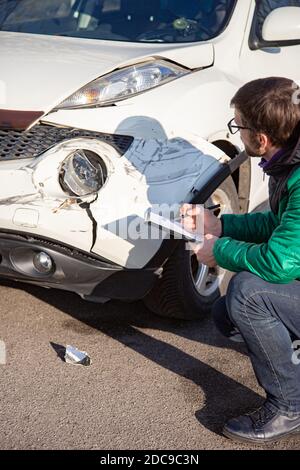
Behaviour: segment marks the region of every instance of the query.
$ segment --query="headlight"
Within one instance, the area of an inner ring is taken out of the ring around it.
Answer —
[[[90,83],[76,92],[60,104],[56,109],[66,109],[71,108],[100,106],[114,103],[171,81],[189,73],[189,70],[163,60],[155,60],[131,66],[104,76]]]
[[[71,195],[84,196],[98,192],[104,184],[107,178],[107,169],[105,163],[99,156],[92,152],[87,150],[77,150],[71,154],[63,161],[60,172],[60,183],[63,189]]]

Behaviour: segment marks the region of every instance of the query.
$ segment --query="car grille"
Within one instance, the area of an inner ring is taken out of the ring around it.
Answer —
[[[42,124],[38,124],[28,131],[4,130],[0,128],[0,160],[12,160],[36,157],[51,147],[65,140],[80,137],[91,137],[96,138],[111,145],[122,155],[128,150],[133,141],[133,137],[111,134],[106,134],[78,129],[70,128],[61,128]]]

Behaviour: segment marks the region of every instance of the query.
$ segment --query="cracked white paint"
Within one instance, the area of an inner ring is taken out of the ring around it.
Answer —
[[[171,205],[185,201],[193,187],[200,187],[209,180],[217,170],[224,155],[221,151],[197,136],[184,134],[180,137],[168,140],[150,139],[136,139],[126,154],[120,159],[114,162],[115,170],[106,185],[100,193],[98,199],[92,206],[93,214],[98,223],[98,235],[93,251],[115,262],[130,268],[141,268],[154,256],[161,244],[162,240],[131,239],[129,235],[124,239],[119,237],[116,228],[116,222],[126,225],[133,220],[136,225],[143,222],[143,214],[148,207],[157,204],[166,204]]]
[[[25,231],[30,226],[33,233],[57,240],[88,252],[92,245],[92,223],[85,210],[79,207],[76,198],[71,198],[61,187],[59,181],[59,173],[62,163],[69,154],[80,148],[90,150],[98,154],[106,163],[108,170],[108,178],[95,201],[95,195],[80,199],[90,203],[90,207],[97,224],[97,237],[93,252],[109,260],[130,268],[141,268],[154,256],[163,240],[136,240],[129,235],[123,239],[114,228],[116,222],[139,224],[146,209],[154,204],[173,204],[185,201],[193,187],[201,187],[217,170],[224,155],[221,151],[197,136],[185,134],[171,139],[135,139],[132,145],[122,158],[115,149],[106,143],[90,138],[77,138],[66,141],[52,148],[36,159],[19,162],[6,162],[0,174],[0,223],[3,228]]]
[[[151,139],[147,140],[141,139],[137,139],[125,156],[129,163],[125,165],[131,175],[138,178],[143,177],[146,181],[148,185],[155,184],[169,183],[170,181],[188,177],[190,182],[192,181],[210,164],[211,158],[219,160],[224,157],[223,153],[212,147],[212,145],[201,139],[189,140],[178,138],[166,140]]]

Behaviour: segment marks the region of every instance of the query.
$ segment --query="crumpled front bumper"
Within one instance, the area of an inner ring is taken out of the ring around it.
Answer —
[[[172,138],[140,138],[121,135],[110,135],[69,128],[65,128],[43,124],[38,124],[28,131],[0,138],[0,228],[8,230],[33,233],[37,236],[59,241],[63,244],[99,256],[128,269],[143,269],[160,249],[164,238],[160,234],[147,239],[136,236],[137,229],[132,235],[130,231],[120,231],[119,227],[137,227],[143,224],[144,213],[150,207],[164,205],[168,207],[190,201],[199,190],[217,174],[220,167],[229,160],[221,151],[197,135],[183,135]],[[69,197],[60,185],[59,174],[62,163],[68,156],[78,149],[89,150],[99,155],[105,162],[108,169],[108,179],[97,195],[69,202]]]
[[[163,140],[153,138],[145,139],[116,134],[112,135],[77,129],[39,124],[26,132],[7,130],[0,130],[0,254],[2,258],[0,265],[0,275],[11,278],[77,292],[84,297],[98,301],[102,298],[134,299],[143,297],[152,287],[163,263],[168,259],[180,241],[166,238],[141,239],[117,233],[114,229],[116,222],[132,223],[137,226],[143,223],[143,214],[150,206],[164,204],[171,206],[185,202],[204,203],[223,180],[237,168],[245,158],[240,156],[231,160],[217,148],[195,135],[183,135]],[[61,165],[65,158],[76,149],[85,149],[93,151],[106,161],[109,171],[107,182],[97,196],[93,195],[71,204],[67,204],[68,197],[60,185],[58,176]],[[55,270],[47,275],[40,275],[32,268],[32,256],[39,251],[45,251],[53,260]]]

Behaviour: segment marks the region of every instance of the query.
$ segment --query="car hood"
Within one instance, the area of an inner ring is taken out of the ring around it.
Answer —
[[[86,39],[7,32],[0,32],[0,83],[2,90],[0,94],[0,109],[5,110],[28,111],[41,111],[45,114],[74,92],[91,81],[119,67],[135,63],[143,58],[156,57],[166,58],[192,69],[211,66],[214,61],[214,49],[212,44],[204,43],[173,45],[128,43]]]

